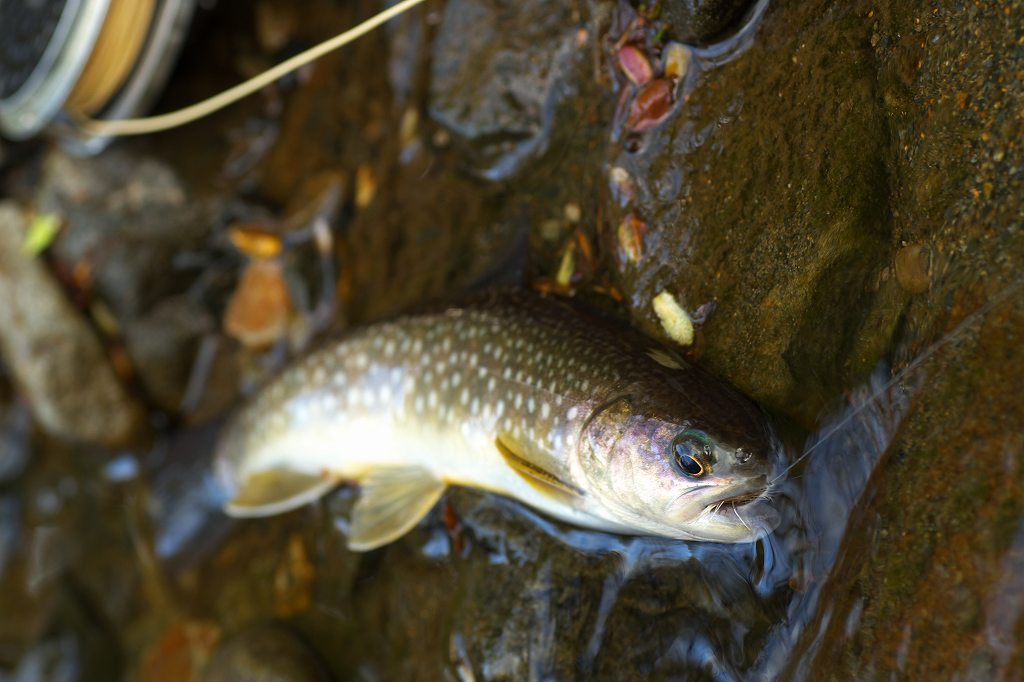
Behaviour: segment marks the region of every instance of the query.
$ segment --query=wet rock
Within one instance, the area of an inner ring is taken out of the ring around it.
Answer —
[[[119,382],[94,332],[71,305],[41,261],[23,255],[21,247],[25,231],[25,221],[18,208],[8,203],[0,208],[0,298],[6,302],[0,309],[0,348],[17,384],[27,397],[35,417],[46,430],[61,438],[91,442],[113,447],[129,441],[143,426],[142,411]]]
[[[661,4],[662,16],[670,24],[670,34],[674,37],[688,43],[706,44],[736,28],[738,23],[753,3],[751,0],[667,0]]]
[[[78,653],[73,637],[63,636],[49,639],[32,647],[19,662],[18,666],[12,673],[13,679],[17,682],[32,680],[52,680],[56,682],[73,682],[82,679],[78,661]]]
[[[1,378],[0,381],[0,484],[16,479],[29,460],[30,415],[26,407],[21,403],[13,400]],[[0,566],[4,562],[0,558]]]
[[[1021,675],[1019,625],[1024,608],[1024,537],[1021,532],[1024,492],[1024,440],[1018,426],[1024,422],[1024,405],[1016,388],[1024,381],[1024,367],[1019,340],[1024,333],[1024,305],[1019,296],[1006,298],[982,321],[925,367],[928,377],[917,394],[917,403],[875,475],[875,491],[852,516],[838,567],[825,585],[822,601],[792,658],[793,669],[807,651],[803,669],[812,679],[823,673],[853,679],[894,668],[909,679],[958,676],[967,679],[1015,679]]]
[[[138,679],[142,682],[197,682],[200,678],[201,672],[221,637],[221,630],[216,624],[199,620],[186,620],[173,624],[154,642],[142,658],[138,672]]]
[[[217,550],[236,522],[222,513],[222,493],[213,479],[211,461],[223,419],[210,421],[195,428],[178,429],[168,441],[160,444],[162,461],[150,474],[150,489],[146,501],[148,515],[151,520],[153,551],[163,569],[172,574],[178,574],[193,567]]]
[[[90,680],[117,679],[120,675],[120,664],[113,636],[104,623],[96,618],[96,613],[70,585],[63,585],[58,594],[49,622],[37,641],[21,655],[13,671],[13,681],[48,680],[63,682],[85,682]]]
[[[226,200],[216,196],[201,199],[193,196],[175,170],[158,159],[115,149],[93,159],[77,159],[55,150],[44,159],[42,182],[36,194],[36,207],[60,215],[65,227],[51,248],[58,268],[72,277],[83,300],[96,300],[111,313],[114,331],[124,338],[128,358],[148,396],[157,406],[172,413],[179,411],[202,335],[218,328],[204,304],[209,283],[217,280],[209,255],[189,262],[187,257],[205,245],[216,221],[226,209]]]
[[[55,150],[45,160],[42,180],[36,196],[36,210],[60,216],[66,226],[52,248],[57,262],[69,272],[84,266],[89,272],[89,285],[121,321],[144,314],[162,297],[182,291],[190,281],[190,274],[175,266],[175,257],[179,252],[200,246],[213,224],[216,207],[209,202],[194,200],[171,168],[154,159],[114,150],[93,159],[73,158]]]
[[[569,94],[573,66],[587,55],[576,45],[576,30],[569,6],[539,2],[521,3],[495,3],[484,0],[459,0],[447,3],[433,46],[429,110],[432,117],[467,143],[479,172],[492,179],[506,178],[545,149],[549,142],[558,100]]]
[[[150,311],[125,323],[123,330],[126,347],[148,397],[159,407],[171,413],[177,412],[182,405],[201,337],[215,330],[216,324],[207,311],[186,297],[169,297],[161,301]]]
[[[244,679],[253,682],[327,682],[331,679],[318,655],[298,635],[281,625],[267,624],[252,627],[241,632],[227,640],[219,647],[203,671],[201,682],[227,682]]]
[[[708,345],[701,360],[759,401],[812,425],[826,401],[850,379],[851,340],[864,328],[876,280],[888,254],[890,235],[886,218],[888,135],[861,26],[853,22],[816,22],[805,31],[774,30],[787,22],[799,22],[797,8],[781,8],[767,14],[751,48],[720,67],[702,71],[681,111],[662,127],[647,132],[638,151],[625,146],[610,162],[635,178],[635,196],[622,210],[642,214],[649,225],[647,258],[642,269],[623,273],[617,284],[631,302],[634,317],[655,335],[660,328],[649,303],[660,290],[672,290],[688,309],[714,299],[719,306],[704,328]],[[821,94],[840,91],[847,93],[840,101]],[[877,356],[858,366],[873,367]]]
[[[1024,86],[1018,76],[1023,58],[1017,47],[1020,5],[968,7],[949,2],[927,11],[894,2],[886,4],[872,25],[882,95],[891,116],[895,155],[893,221],[895,230],[909,246],[899,250],[919,274],[933,268],[927,290],[913,296],[904,311],[903,342],[896,356],[905,362],[930,354],[914,377],[920,385],[906,422],[873,477],[871,496],[852,514],[838,567],[825,586],[826,594],[793,658],[810,653],[805,670],[811,679],[824,672],[844,679],[894,673],[906,678],[1018,679],[1022,676],[1020,626],[1024,595],[1021,528],[1024,443],[1021,438],[1024,409],[1018,386],[1024,381],[1022,279],[1024,248],[1020,227],[1024,158]],[[925,266],[916,244],[927,245],[934,260]],[[924,109],[909,105],[914,102],[930,102]]]

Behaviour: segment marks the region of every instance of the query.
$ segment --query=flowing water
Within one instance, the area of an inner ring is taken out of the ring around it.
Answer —
[[[148,410],[150,437],[112,451],[47,435],[31,420],[32,406],[0,363],[0,680],[225,680],[259,672],[290,680],[851,679],[1018,679],[1022,676],[1021,451],[1024,312],[1018,275],[1024,263],[1019,4],[998,10],[956,4],[747,2],[728,27],[691,42],[690,63],[663,120],[636,119],[615,51],[624,32],[649,47],[660,27],[623,2],[519,3],[453,0],[408,18],[245,103],[191,128],[122,144],[94,159],[77,160],[38,146],[19,146],[2,158],[0,193],[66,220],[46,260],[115,358],[128,359],[130,395]],[[565,289],[665,341],[652,298],[667,290],[700,322],[691,355],[765,406],[787,447],[771,497],[782,525],[756,543],[729,545],[610,535],[561,525],[507,498],[453,489],[415,530],[394,544],[365,555],[345,548],[352,488],[280,517],[237,522],[221,515],[209,460],[224,417],[285,360],[318,338],[469,289],[507,282]],[[189,102],[369,14],[376,4],[312,1],[301,11],[278,9],[283,43],[268,33],[268,3],[225,2],[202,12],[163,106]],[[269,351],[244,350],[221,331],[228,299],[247,261],[228,244],[227,229],[241,224],[291,233],[281,267],[296,309],[288,338]],[[317,210],[331,225],[328,265],[304,232]],[[97,300],[117,329],[97,323]]]

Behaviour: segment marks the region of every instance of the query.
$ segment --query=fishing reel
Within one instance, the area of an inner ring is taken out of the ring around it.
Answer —
[[[87,155],[99,152],[109,143],[111,137],[83,133],[75,124],[76,119],[119,119],[135,117],[152,105],[166,83],[181,48],[195,9],[195,0],[0,0],[0,134],[12,140],[24,140],[43,133],[55,135],[72,154]]]

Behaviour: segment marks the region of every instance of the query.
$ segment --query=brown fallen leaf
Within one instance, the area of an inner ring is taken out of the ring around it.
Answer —
[[[632,103],[626,125],[628,129],[634,132],[643,132],[661,123],[669,114],[673,105],[675,85],[674,80],[667,78],[658,78],[650,82],[638,92]]]
[[[269,347],[285,335],[292,306],[290,296],[285,282],[281,263],[276,260],[253,260],[246,267],[229,302],[224,319],[225,332],[249,348],[257,349]]]

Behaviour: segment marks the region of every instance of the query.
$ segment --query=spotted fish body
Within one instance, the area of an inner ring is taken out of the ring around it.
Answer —
[[[556,518],[584,527],[614,532],[726,541],[752,540],[770,527],[770,510],[745,503],[763,492],[776,444],[763,412],[734,390],[647,339],[580,311],[569,303],[525,292],[498,292],[465,306],[370,326],[312,354],[285,370],[245,407],[226,431],[217,455],[217,474],[237,495],[225,508],[235,516],[256,516],[288,510],[316,498],[341,481],[359,483],[363,492],[353,511],[351,547],[364,550],[389,542],[409,529],[430,509],[448,484],[470,486],[513,497]]]

